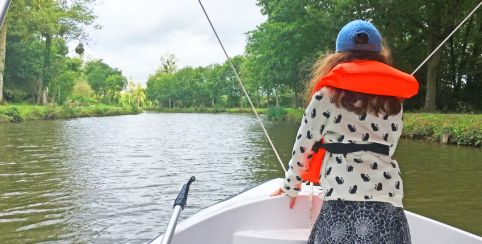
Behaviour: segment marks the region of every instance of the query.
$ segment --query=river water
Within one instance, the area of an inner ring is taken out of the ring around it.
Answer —
[[[249,115],[217,114],[174,114],[145,113],[138,115],[0,124],[0,243],[50,242],[65,243],[144,243],[163,232],[171,213],[173,200],[182,186],[193,174],[197,180],[191,187],[188,205],[182,214],[182,219],[188,217],[204,208],[272,178],[282,177],[283,173],[254,117]],[[480,190],[482,186],[482,150],[478,148],[446,146],[418,141],[401,140],[396,157],[401,166],[404,179],[406,209],[482,236],[482,195]],[[298,125],[281,122],[268,122],[267,127],[284,161],[288,161]]]

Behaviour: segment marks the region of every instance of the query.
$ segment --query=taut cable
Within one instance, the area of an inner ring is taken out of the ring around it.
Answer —
[[[411,74],[412,75],[413,75],[430,59],[453,34],[461,27],[482,4],[482,0],[468,15],[465,19],[464,18],[455,29],[438,45],[427,57]]]
[[[264,133],[268,140],[280,164],[284,171],[286,173],[286,169],[268,133],[266,129],[262,120],[256,110],[238,74],[236,69],[235,68],[220,39],[207,13],[201,1],[202,0],[198,0],[199,3],[212,29],[228,61],[230,66],[234,73],[237,80],[242,88],[243,91],[246,97],[247,98],[252,110],[257,118],[262,128]]]

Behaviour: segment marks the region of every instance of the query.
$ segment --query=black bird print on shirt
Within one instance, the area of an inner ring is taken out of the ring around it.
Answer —
[[[362,122],[363,121],[366,119],[367,113],[363,113],[363,114],[359,116],[359,118]]]
[[[391,124],[392,130],[392,131],[396,132],[398,129],[398,125],[397,125],[394,123]]]
[[[370,181],[370,177],[367,175],[362,173],[361,175],[361,179],[362,178],[364,182],[369,182]]]
[[[342,115],[341,114],[337,116],[334,121],[335,124],[340,123],[342,118]]]
[[[331,188],[326,192],[325,197],[330,197],[333,192],[333,188]]]
[[[328,111],[322,113],[325,118],[326,116],[327,120],[330,116],[332,114]]]
[[[383,140],[386,141],[388,140],[388,133],[384,133],[386,134],[383,134]]]
[[[363,160],[360,158],[354,158],[354,160],[353,158],[354,162],[359,163],[363,163]]]
[[[377,124],[373,123],[371,123],[372,130],[375,132],[379,130],[379,126]]]
[[[316,109],[314,108],[311,114],[311,118],[315,118],[316,116]]]
[[[357,185],[353,185],[355,186],[350,186],[349,189],[349,193],[352,194],[356,194],[357,189]]]
[[[326,176],[330,175],[332,168],[333,167],[329,167],[327,171],[326,172]]]
[[[308,129],[307,133],[307,137],[306,135],[307,139],[312,139],[312,135],[310,131]]]
[[[378,191],[380,191],[384,188],[382,188],[382,183],[379,183],[375,185],[375,189]]]
[[[349,165],[347,165],[347,172],[352,172],[353,170],[353,166]]]
[[[369,135],[370,134],[366,133],[362,135],[362,141],[368,141],[369,137]]]
[[[378,165],[375,161],[372,165],[371,163],[371,167],[374,171],[375,170],[378,168]]]

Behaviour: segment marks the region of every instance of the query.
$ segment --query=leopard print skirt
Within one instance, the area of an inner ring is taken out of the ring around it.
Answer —
[[[324,202],[320,213],[310,235],[308,242],[310,244],[333,243],[362,244],[383,243],[410,244],[411,241],[409,228],[405,214],[402,208],[395,207],[389,203],[381,202],[368,202],[342,201],[328,201]]]

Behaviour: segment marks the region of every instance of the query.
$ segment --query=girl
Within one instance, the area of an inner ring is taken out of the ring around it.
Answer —
[[[302,181],[315,171],[316,178],[309,181],[319,181],[324,191],[322,209],[312,230],[308,243],[410,243],[410,234],[402,203],[403,195],[403,185],[398,164],[392,157],[396,149],[403,125],[402,118],[402,99],[411,97],[418,92],[418,84],[414,77],[390,67],[391,59],[388,49],[383,47],[380,34],[376,28],[367,21],[355,20],[344,26],[338,34],[336,42],[336,52],[318,61],[315,65],[314,74],[310,84],[310,102],[306,110],[297,135],[284,184],[271,195],[279,195],[285,193],[291,197],[291,209],[293,206]],[[326,149],[326,154],[317,161]],[[319,166],[322,161],[321,172]]]

